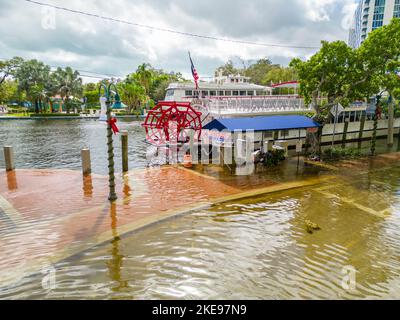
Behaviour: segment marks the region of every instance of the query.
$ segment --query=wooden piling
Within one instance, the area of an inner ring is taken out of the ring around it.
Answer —
[[[394,106],[392,101],[389,102],[388,111],[388,138],[387,143],[389,147],[392,147],[394,143]]]
[[[122,159],[122,168],[123,172],[127,172],[129,170],[128,161],[128,131],[124,130],[125,131],[121,131],[121,141]]]
[[[367,113],[363,112],[361,118],[360,124],[360,128],[358,140],[358,149],[361,149],[362,143],[363,133],[365,125],[366,118],[366,114]]]
[[[6,171],[13,171],[15,168],[14,156],[13,147],[9,146],[4,146],[3,151],[4,149],[4,155],[5,161]]]
[[[343,134],[342,139],[342,149],[345,149],[347,137],[347,134],[349,125],[349,121],[345,121],[344,126]]]
[[[81,150],[82,168],[82,172],[84,176],[89,175],[90,175],[92,171],[91,168],[91,163],[90,150],[86,148]]]

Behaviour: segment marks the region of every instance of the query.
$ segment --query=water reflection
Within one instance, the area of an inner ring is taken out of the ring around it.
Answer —
[[[119,219],[117,210],[124,210],[114,204],[104,209],[103,219],[109,219],[112,240],[81,255],[67,260],[57,266],[57,278],[64,286],[46,295],[40,293],[40,288],[25,287],[24,297],[31,297],[35,291],[35,298],[82,298],[91,297],[113,299],[173,299],[241,299],[245,298],[266,299],[314,299],[399,298],[400,294],[400,179],[400,165],[384,169],[372,170],[366,174],[351,174],[337,177],[334,181],[312,187],[307,187],[215,205],[207,209],[146,228],[139,232],[121,237],[118,231]],[[348,267],[356,269],[356,290],[348,290],[341,285]],[[310,219],[321,227],[320,231],[309,234],[305,227],[305,219]],[[131,196],[131,188],[127,180],[123,188],[127,201]],[[390,215],[382,216],[373,214],[387,209]],[[0,297],[9,297],[13,295],[12,291],[5,296],[0,293]]]
[[[131,202],[131,194],[130,177],[125,173],[123,176],[123,192],[124,196],[123,200],[123,204],[128,206]]]
[[[121,240],[117,231],[118,225],[117,208],[115,203],[110,204],[110,210],[111,226],[112,236],[110,252],[110,259],[106,263],[108,269],[108,273],[111,279],[114,283],[110,289],[115,292],[119,292],[123,291],[123,289],[128,287],[128,282],[125,280],[123,280],[122,272],[124,256],[121,251]]]
[[[9,192],[10,191],[14,191],[18,189],[17,176],[17,175],[16,171],[8,171],[10,172],[6,172],[7,184]]]
[[[92,176],[90,175],[84,175],[83,178],[83,191],[84,197],[90,200],[93,196],[93,185]]]

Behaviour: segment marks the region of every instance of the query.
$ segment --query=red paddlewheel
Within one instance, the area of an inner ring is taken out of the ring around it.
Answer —
[[[147,141],[152,144],[158,146],[168,144],[185,143],[189,140],[190,130],[194,130],[194,139],[197,140],[200,138],[202,128],[201,117],[202,113],[197,111],[191,107],[190,103],[168,102],[159,102],[153,109],[149,111],[145,120],[142,126],[145,128]]]

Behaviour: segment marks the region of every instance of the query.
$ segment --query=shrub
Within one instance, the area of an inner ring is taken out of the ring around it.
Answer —
[[[360,150],[355,148],[349,148],[345,149],[341,148],[330,148],[323,151],[322,158],[324,160],[334,160],[347,159],[356,158],[362,156],[362,154]]]
[[[281,149],[273,149],[273,150],[268,152],[264,155],[264,159],[263,164],[266,166],[274,166],[278,165],[281,161],[285,160],[285,151]]]

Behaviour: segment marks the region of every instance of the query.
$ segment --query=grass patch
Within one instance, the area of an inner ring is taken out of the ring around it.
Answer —
[[[31,115],[28,113],[9,113],[4,116],[8,117],[28,117]]]
[[[78,117],[81,115],[73,113],[68,114],[56,113],[43,113],[41,114],[31,114],[30,117],[33,118],[58,117]]]

